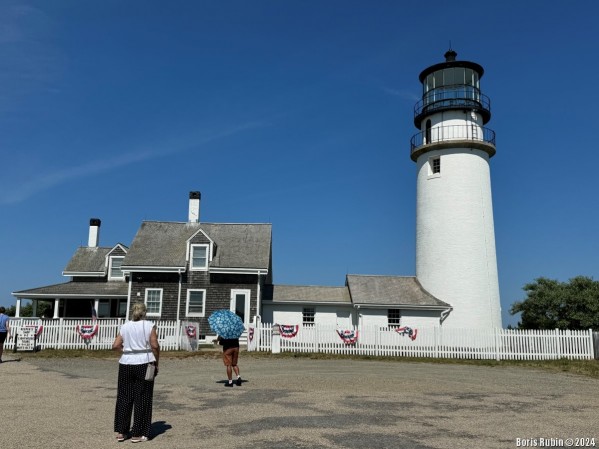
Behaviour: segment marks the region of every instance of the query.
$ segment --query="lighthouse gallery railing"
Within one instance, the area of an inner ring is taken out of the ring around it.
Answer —
[[[441,142],[466,140],[467,141],[480,141],[495,146],[495,133],[493,130],[473,124],[469,125],[454,125],[438,126],[416,134],[411,139],[411,154],[420,147]]]

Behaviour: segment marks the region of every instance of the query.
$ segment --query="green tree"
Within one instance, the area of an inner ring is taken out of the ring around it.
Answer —
[[[25,304],[21,307],[20,312],[20,317],[29,317],[33,316],[33,308],[31,303],[27,304]],[[16,306],[14,305],[9,307],[6,310],[6,315],[13,317],[15,316],[16,312]]]
[[[573,330],[590,328],[599,329],[599,281],[594,281],[591,277],[579,276],[569,280],[569,282],[562,282],[541,277],[537,279],[532,283],[527,284],[522,288],[527,294],[527,298],[512,305],[510,313],[514,315],[521,312],[521,321],[517,324],[520,329],[569,329]]]

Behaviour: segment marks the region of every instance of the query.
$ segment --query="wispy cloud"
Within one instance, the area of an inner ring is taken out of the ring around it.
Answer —
[[[420,98],[411,91],[405,90],[399,90],[391,88],[385,87],[380,88],[386,93],[393,96],[400,97],[401,99],[408,100],[412,102],[417,102]]]
[[[60,82],[67,65],[67,57],[63,50],[52,43],[54,34],[57,26],[52,19],[41,10],[18,2],[10,1],[0,5],[0,113],[11,113],[14,109],[18,109],[23,99],[44,91],[56,89],[55,84]]]
[[[0,195],[0,204],[15,204],[26,200],[41,191],[78,179],[96,175],[144,161],[163,157],[170,154],[179,153],[196,149],[213,141],[229,137],[250,130],[269,126],[268,122],[253,121],[227,128],[198,139],[193,143],[174,145],[165,144],[159,147],[143,149],[119,155],[111,158],[94,160],[75,166],[66,167],[46,173],[40,173],[32,176],[30,180],[22,183],[4,187]]]

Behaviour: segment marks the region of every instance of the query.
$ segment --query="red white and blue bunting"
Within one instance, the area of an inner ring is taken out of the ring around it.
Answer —
[[[254,335],[254,330],[255,330],[253,326],[250,326],[248,329],[248,341],[251,343],[253,341]]]
[[[346,345],[353,345],[357,343],[358,337],[358,331],[356,330],[337,330],[337,333],[342,340],[343,340]]]
[[[195,339],[197,336],[197,330],[195,325],[186,325],[185,328],[186,335],[187,335],[189,339]]]
[[[299,325],[279,325],[280,333],[281,336],[285,338],[292,338],[296,336],[299,330]]]
[[[86,341],[88,341],[96,335],[98,331],[99,327],[97,323],[94,325],[77,325],[76,328],[77,333]]]
[[[400,327],[396,328],[395,329],[396,332],[403,336],[407,336],[413,341],[416,339],[417,335],[417,329],[413,329],[409,327],[405,326],[404,327]]]

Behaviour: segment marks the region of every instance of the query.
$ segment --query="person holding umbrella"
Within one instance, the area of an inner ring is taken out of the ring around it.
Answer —
[[[238,365],[239,347],[239,338],[227,339],[220,337],[222,336],[218,336],[214,341],[223,346],[223,360],[226,370],[228,381],[225,385],[225,387],[233,387],[232,375],[234,370],[237,377],[235,382],[237,386],[242,386],[242,381],[240,374]]]
[[[212,342],[217,342],[223,346],[223,360],[226,370],[228,381],[224,387],[233,387],[232,375],[234,371],[237,377],[236,382],[237,387],[242,385],[238,364],[239,348],[239,338],[245,329],[243,322],[240,317],[231,311],[222,309],[215,311],[208,319],[210,327],[213,331],[217,333],[217,338]]]

